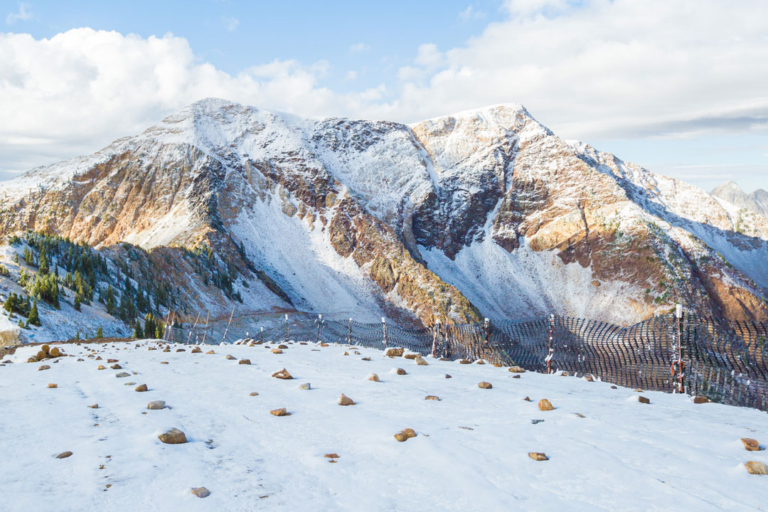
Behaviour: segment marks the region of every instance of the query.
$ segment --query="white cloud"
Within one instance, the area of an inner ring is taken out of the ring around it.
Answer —
[[[763,65],[768,54],[768,3],[763,0],[675,0],[585,0],[577,4],[567,0],[512,0],[505,4],[507,19],[492,23],[460,47],[440,51],[435,44],[420,45],[411,64],[398,69],[398,79],[374,88],[341,94],[323,86],[320,80],[331,71],[328,61],[307,65],[292,60],[261,63],[232,76],[197,58],[185,39],[170,35],[149,38],[78,28],[41,41],[24,34],[0,34],[0,169],[21,169],[96,150],[116,137],[138,133],[165,115],[203,97],[216,96],[258,106],[309,115],[339,115],[410,122],[504,101],[524,103],[532,114],[564,138],[584,140],[639,137],[686,137],[717,133],[763,133],[768,115],[768,66]],[[349,50],[360,51],[369,48],[361,42]]]
[[[227,32],[234,32],[238,27],[240,22],[237,18],[224,16],[222,17],[222,21]]]
[[[364,43],[358,43],[351,46],[350,47],[350,51],[357,53],[357,52],[361,52],[366,51],[370,49],[370,46]]]
[[[357,76],[357,72],[353,70],[350,70],[345,74],[344,81],[352,81],[356,80]]]
[[[485,18],[485,12],[475,10],[471,4],[463,11],[459,13],[459,18],[463,21],[467,21],[480,19]]]
[[[33,13],[29,10],[32,5],[24,3],[19,3],[18,11],[14,13],[9,13],[6,18],[6,24],[10,25],[18,21],[25,21],[29,20],[33,18]]]

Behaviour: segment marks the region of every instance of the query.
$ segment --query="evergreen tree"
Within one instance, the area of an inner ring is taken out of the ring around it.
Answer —
[[[35,299],[33,303],[27,320],[29,324],[37,326],[41,326],[41,322],[39,316],[37,305],[37,299]]]
[[[79,312],[80,310],[81,312],[81,304],[80,295],[78,294],[75,295],[74,304],[74,309]]]
[[[103,338],[103,333],[102,328],[103,327],[99,326],[97,331],[96,334],[96,338]]]
[[[44,275],[48,274],[49,270],[47,258],[44,250],[40,250],[39,265],[39,274]]]
[[[155,335],[156,328],[155,327],[155,321],[153,315],[149,312],[145,317],[144,332],[147,337],[151,337]]]
[[[135,326],[133,334],[133,338],[138,339],[143,339],[144,337],[144,333],[141,326],[140,322],[137,320]]]

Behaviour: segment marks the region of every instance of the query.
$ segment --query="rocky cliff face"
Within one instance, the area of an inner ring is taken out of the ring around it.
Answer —
[[[340,119],[309,120],[218,100],[202,100],[135,137],[120,140],[94,155],[35,170],[0,186],[0,235],[27,229],[55,233],[105,248],[125,240],[154,252],[159,251],[194,309],[210,309],[223,316],[232,308],[232,298],[208,291],[193,273],[185,271],[175,248],[205,245],[239,274],[236,287],[245,300],[235,304],[238,313],[295,308],[370,321],[385,315],[406,323],[469,322],[483,318],[529,317],[552,312],[631,323],[668,309],[678,300],[696,312],[729,318],[766,320],[768,221],[759,215],[743,218],[734,208],[687,184],[660,176],[582,144],[563,142],[518,105],[503,105],[431,120],[413,125]]]

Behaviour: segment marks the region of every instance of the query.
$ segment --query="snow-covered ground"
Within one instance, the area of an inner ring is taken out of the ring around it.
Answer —
[[[49,370],[39,371],[40,363],[25,363],[36,347],[21,347],[0,370],[0,500],[2,511],[179,510],[421,511],[426,510],[755,510],[768,507],[768,477],[749,475],[743,464],[751,460],[768,462],[768,451],[746,452],[739,438],[756,438],[765,444],[768,433],[768,414],[716,404],[694,404],[689,397],[611,387],[608,383],[525,372],[518,380],[505,368],[428,359],[427,367],[371,349],[292,344],[279,355],[261,346],[203,346],[203,353],[147,350],[157,342],[139,344],[62,345],[70,356],[48,361]],[[166,446],[156,436],[171,426],[183,430],[190,442]],[[400,444],[392,435],[408,427],[419,435]],[[96,370],[110,358],[118,359],[123,370]],[[285,367],[296,379],[283,381],[269,376]],[[543,412],[536,405],[541,398],[549,398],[556,410]],[[170,408],[147,411],[147,403],[163,399]],[[344,408],[336,404],[342,392],[358,403]],[[191,494],[193,486],[211,490],[203,500]],[[532,461],[528,452],[545,452],[549,461]],[[292,415],[276,418],[269,410],[285,407]],[[250,366],[224,357],[250,358]],[[491,382],[493,389],[479,389],[480,381]],[[139,384],[147,384],[149,392],[134,392]],[[639,394],[651,399],[649,405],[637,402]],[[66,459],[54,458],[66,450],[74,453]],[[382,382],[365,379],[375,371]],[[337,464],[323,456],[338,453]],[[394,368],[405,368],[407,375],[395,375]],[[87,357],[94,348],[102,360]],[[298,389],[302,383],[311,383],[312,390]],[[439,396],[440,401],[424,400],[427,395]],[[119,372],[129,372],[128,378],[115,378]]]

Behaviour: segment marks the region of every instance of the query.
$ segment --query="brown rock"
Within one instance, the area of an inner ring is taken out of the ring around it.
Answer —
[[[445,374],[444,378],[445,377],[446,379],[450,379],[453,377],[449,374]]]
[[[536,461],[545,461],[549,460],[545,453],[537,452],[529,452],[528,454],[530,458]]]
[[[280,417],[281,416],[287,416],[292,414],[288,412],[286,408],[278,408],[280,409],[271,410],[270,412],[272,415]]]
[[[399,375],[406,375],[407,373],[404,369],[400,368],[399,367],[396,371],[396,374]]]
[[[618,389],[617,386],[613,385],[612,384],[611,389]]]
[[[586,417],[582,414],[577,412],[578,413],[573,413],[580,418],[584,418]]]
[[[749,474],[758,475],[768,475],[768,465],[762,462],[756,461],[750,461],[745,464],[745,466]]]
[[[589,374],[585,376],[585,380],[589,382],[593,382],[594,381],[594,377],[590,374]]]
[[[113,364],[111,367],[111,369],[118,370],[118,369],[122,369],[121,365],[117,364]]]
[[[260,394],[257,392],[252,392],[248,395],[251,396],[257,396]]]
[[[526,401],[531,402],[531,399],[527,396],[523,399]]]
[[[492,387],[493,387],[491,383],[483,381],[478,384],[478,388],[479,387],[482,389],[492,389]]]
[[[165,353],[170,352],[170,348],[166,347],[163,351]]]
[[[213,350],[209,350],[211,351],[206,352],[206,355],[214,355],[215,353],[215,351]]]
[[[199,346],[195,346],[191,351],[191,353],[202,353],[202,351]]]
[[[369,357],[364,357],[360,359],[363,361],[371,361],[371,358]]]
[[[436,396],[432,395],[429,395],[425,397],[425,401],[426,400],[440,401],[440,398]]]
[[[325,454],[324,456],[325,458],[334,459],[338,459],[339,457],[339,455],[335,453],[330,453],[332,454]]]
[[[228,354],[225,358],[228,360],[234,360],[237,359],[233,356]]]
[[[288,349],[288,346],[283,344],[281,344],[276,348],[281,349]]]
[[[516,374],[511,378],[515,379],[519,379],[521,378],[520,374]]]
[[[162,361],[160,364],[166,364],[164,365],[170,364],[166,361]]]
[[[135,389],[136,392],[144,392],[148,391],[148,388],[146,384],[142,384],[138,386]]]
[[[481,360],[477,360],[475,364],[479,365],[483,365],[486,364],[484,360],[480,359]]]
[[[420,356],[418,356],[415,360],[416,364],[422,366],[427,366],[430,364]]]
[[[367,380],[375,382],[380,382],[380,380],[377,374],[373,373],[367,377]]]
[[[285,369],[285,368],[281,370],[273,373],[271,376],[272,377],[284,380],[289,380],[293,379],[293,378],[289,372]]]
[[[102,358],[101,356],[100,356],[98,356],[94,359],[98,361],[103,359]]]
[[[338,400],[339,405],[344,406],[356,405],[354,401],[353,400],[342,393],[340,396],[339,401]]]
[[[53,383],[49,383],[47,387],[51,389],[54,389],[58,387],[57,384]]]
[[[273,349],[272,348],[271,353],[276,354],[282,354],[283,352],[284,351],[278,348],[279,349]]]
[[[204,498],[210,495],[210,491],[206,488],[204,487],[201,487],[197,488],[192,488],[191,491],[192,494],[200,498]]]
[[[186,350],[182,348],[180,348],[176,350],[177,354],[179,352],[186,352]]]
[[[649,399],[645,397],[641,396],[638,396],[638,402],[644,404],[649,404],[651,403]]]
[[[152,410],[161,410],[165,408],[167,404],[163,401],[159,400],[157,401],[152,401],[148,403],[147,409]]]
[[[38,362],[38,361],[37,357],[33,356],[29,358],[28,357],[27,363],[33,363]]]
[[[39,365],[38,371],[41,371],[50,369],[50,366],[48,365],[41,365],[40,367]]]
[[[693,400],[694,404],[698,404],[709,403],[709,399],[707,397],[703,396],[695,396]]]
[[[70,451],[66,451],[61,453],[56,456],[57,459],[62,459],[67,458],[73,455],[74,454]]]
[[[413,429],[407,428],[394,435],[395,439],[399,442],[404,442],[411,438],[416,437],[416,433]]]
[[[113,363],[117,363],[120,361],[117,359],[107,359],[107,363],[109,364]]]
[[[550,401],[546,399],[542,399],[538,402],[538,406],[541,411],[550,411],[554,410],[554,408]]]
[[[472,364],[472,361],[465,359],[459,360],[460,364]]]
[[[420,355],[416,353],[408,353],[403,356],[406,359],[412,360],[417,358]]]
[[[187,442],[187,439],[185,435],[180,429],[173,428],[159,435],[158,436],[159,440],[165,444],[183,444]]]
[[[758,441],[754,439],[748,438],[742,438],[741,440],[744,445],[745,449],[748,451],[760,451],[761,449]]]
[[[404,349],[402,348],[388,348],[387,350],[386,348],[384,355],[390,357],[402,357],[404,354]]]
[[[242,359],[238,361],[238,364],[243,365],[250,365],[251,363],[249,359]]]
[[[98,408],[98,404],[91,404],[93,405],[89,405],[88,407],[93,409],[97,409]]]
[[[323,347],[327,347],[330,346],[326,343],[320,343],[320,346]]]

